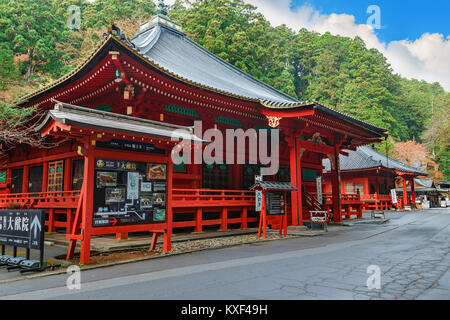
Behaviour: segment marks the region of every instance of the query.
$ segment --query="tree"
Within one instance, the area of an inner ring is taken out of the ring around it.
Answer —
[[[394,149],[393,151],[395,159],[408,165],[428,172],[435,181],[443,178],[443,174],[439,172],[439,167],[437,163],[433,161],[425,146],[413,140],[403,142],[394,142]]]
[[[15,55],[25,55],[26,58],[21,65],[21,72],[26,76],[27,81],[38,71],[58,75],[64,68],[64,51],[56,45],[59,43],[63,43],[66,38],[69,31],[65,26],[64,22],[61,17],[56,16],[52,9],[53,0],[40,0],[39,2],[31,0],[14,1],[14,5],[11,5],[11,1],[5,0],[0,0],[0,28],[5,31],[0,34],[0,42],[8,42]]]
[[[55,147],[57,143],[41,138],[40,134],[33,129],[41,122],[45,115],[44,111],[37,110],[34,108],[17,108],[11,107],[4,103],[0,102],[0,159],[6,156],[9,150],[17,146],[17,144],[24,144],[32,147],[49,148]]]
[[[14,83],[18,77],[18,73],[16,67],[14,63],[14,57],[13,50],[10,49],[7,43],[3,42],[4,43],[0,43],[0,90],[4,90],[9,88],[10,84]]]

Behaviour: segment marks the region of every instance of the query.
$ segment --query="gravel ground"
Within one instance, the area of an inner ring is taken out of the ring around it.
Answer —
[[[207,249],[225,247],[237,245],[277,240],[296,237],[294,236],[281,236],[277,234],[272,234],[268,233],[266,239],[262,238],[258,239],[257,234],[253,234],[230,236],[207,239],[193,240],[172,243],[172,249],[170,254],[177,254]],[[164,255],[162,244],[158,244],[155,251],[149,252],[148,250],[140,249],[131,250],[106,253],[92,253],[90,261],[90,265],[97,265],[106,264],[135,259],[143,259],[143,258],[160,256]],[[72,260],[69,262],[72,264],[79,264],[78,255]]]

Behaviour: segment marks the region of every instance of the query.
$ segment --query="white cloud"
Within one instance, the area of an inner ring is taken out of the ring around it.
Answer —
[[[251,4],[257,6],[259,11],[275,26],[284,24],[297,31],[302,27],[322,33],[329,31],[332,34],[351,37],[360,36],[365,42],[369,48],[375,48],[384,54],[395,72],[407,78],[413,78],[430,82],[440,82],[446,91],[450,91],[450,35],[446,38],[441,34],[434,34],[424,33],[420,38],[413,41],[408,40],[394,41],[387,44],[379,40],[373,29],[365,24],[356,24],[354,16],[346,14],[323,14],[310,6],[306,5],[290,10],[290,0],[245,0]],[[381,19],[383,19],[381,7]]]

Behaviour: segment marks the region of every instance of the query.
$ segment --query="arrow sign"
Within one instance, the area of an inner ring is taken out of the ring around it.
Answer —
[[[116,218],[112,218],[114,219],[109,221],[114,224],[112,225],[115,226],[118,221]]]
[[[37,234],[38,230],[37,231],[38,227],[40,232],[41,230],[41,224],[39,220],[37,215],[35,215],[33,220],[31,224],[31,230],[35,229],[34,230],[34,236],[35,240],[37,238]]]

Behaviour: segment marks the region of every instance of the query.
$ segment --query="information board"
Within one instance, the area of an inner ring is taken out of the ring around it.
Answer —
[[[96,159],[95,171],[94,208],[93,226],[97,227],[157,223],[166,221],[167,176],[167,168],[166,164],[140,162],[106,159]]]
[[[42,210],[0,210],[0,244],[10,246],[41,250],[43,248],[44,240],[45,212]]]
[[[398,203],[396,191],[395,189],[391,189],[391,196],[392,202],[393,204],[397,204]]]
[[[256,190],[255,193],[255,210],[256,212],[260,212],[262,209],[263,199],[263,195],[261,190]]]
[[[134,142],[116,139],[113,139],[107,142],[98,141],[96,144],[97,147],[104,148],[122,150],[128,151],[139,152],[158,154],[165,154],[165,149],[160,149],[156,147],[152,144],[139,142]]]
[[[285,196],[284,192],[267,192],[266,203],[267,210],[266,214],[274,216],[275,215],[284,215],[285,213]]]

